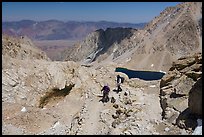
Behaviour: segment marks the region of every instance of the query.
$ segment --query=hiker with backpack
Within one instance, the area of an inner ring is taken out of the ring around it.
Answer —
[[[119,75],[117,75],[116,80],[117,89],[116,92],[118,93],[122,91],[121,84],[122,83],[124,82],[124,77],[122,77]]]
[[[103,91],[103,98],[100,100],[104,103],[105,102],[108,102],[109,101],[109,97],[108,97],[110,90],[109,86],[108,85],[108,84],[104,86],[101,91]]]

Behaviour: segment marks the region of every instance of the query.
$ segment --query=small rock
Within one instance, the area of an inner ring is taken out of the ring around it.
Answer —
[[[21,110],[21,112],[26,112],[27,111],[25,107],[24,106]]]
[[[141,126],[140,124],[136,124],[136,125],[139,129]]]
[[[181,131],[181,135],[188,135],[188,133],[184,130],[186,129],[182,129]]]
[[[114,114],[111,116],[115,119],[119,118],[119,115],[118,114]]]
[[[168,132],[170,130],[167,126],[164,130],[164,131]]]
[[[156,87],[156,85],[151,85],[148,87]]]
[[[44,107],[43,106],[42,110],[48,109]]]
[[[121,121],[117,119],[113,121],[112,126],[112,127],[116,128],[116,125],[118,125],[122,122]]]
[[[157,132],[153,132],[153,135],[159,135],[159,133]]]
[[[120,114],[124,112],[123,110],[119,109],[117,109],[116,112],[116,114],[120,115]]]
[[[119,107],[118,104],[114,104],[113,107],[117,109]]]
[[[132,135],[132,134],[131,130],[127,130],[129,131],[125,131],[124,134],[127,135]]]
[[[129,104],[133,104],[132,103],[131,99],[124,99],[124,103],[125,105]]]
[[[113,97],[111,97],[111,103],[115,103],[116,101],[117,100]]]

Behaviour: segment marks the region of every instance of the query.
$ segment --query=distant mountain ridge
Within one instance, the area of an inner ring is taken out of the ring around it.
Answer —
[[[81,21],[83,22],[75,21],[69,21],[65,22],[57,20],[38,21],[28,20],[22,20],[20,21],[19,21],[2,22],[2,33],[5,34],[16,36],[26,35],[27,36],[33,40],[60,40],[65,39],[70,40],[81,39],[85,38],[88,34],[96,30],[101,29],[114,28],[118,27],[129,28],[135,28],[139,29],[143,28],[146,24],[147,23],[139,23],[135,24],[131,23],[122,23],[103,21],[96,22],[88,21]]]

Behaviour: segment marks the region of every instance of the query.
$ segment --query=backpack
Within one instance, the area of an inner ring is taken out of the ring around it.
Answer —
[[[124,83],[124,77],[120,77],[121,79],[121,83]]]
[[[124,77],[118,76],[117,77],[117,83],[123,83],[124,81]]]
[[[104,86],[103,89],[105,93],[109,93],[110,89],[108,86]]]

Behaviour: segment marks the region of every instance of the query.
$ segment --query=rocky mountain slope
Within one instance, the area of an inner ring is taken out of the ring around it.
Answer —
[[[25,59],[37,59],[50,60],[45,53],[38,48],[33,44],[31,40],[26,37],[17,38],[8,36],[9,35],[2,35],[2,56],[5,57],[13,58],[22,60]]]
[[[202,3],[196,3],[191,2],[187,3],[182,3],[174,7],[167,8],[167,9],[160,13],[160,15],[156,17],[147,25],[142,33],[143,37],[142,42],[130,53],[129,57],[124,58],[124,60],[129,60],[126,58],[132,58],[124,65],[137,69],[160,70],[167,71],[171,67],[172,61],[174,61],[182,56],[192,53],[200,52],[202,48],[202,36],[200,31],[202,26],[199,25],[199,20],[202,19]]]
[[[62,59],[66,60],[81,61],[85,63],[90,63],[96,59],[100,54],[105,54],[109,55],[113,53],[113,50],[118,50],[115,48],[118,48],[118,43],[121,43],[122,40],[131,37],[136,31],[137,33],[137,30],[129,28],[109,28],[105,31],[101,29],[94,32],[89,35],[88,36],[85,40],[80,43],[75,44],[72,48],[69,48],[62,53]],[[120,45],[121,47],[126,45]]]
[[[65,60],[71,60],[80,61],[84,62],[89,63],[93,61],[99,62],[108,59],[129,67],[135,69],[162,70],[167,71],[170,67],[172,62],[184,55],[188,55],[190,53],[195,53],[201,51],[202,45],[202,26],[200,22],[202,22],[202,3],[186,2],[188,3],[182,3],[174,7],[170,7],[166,9],[162,12],[149,23],[146,26],[143,30],[130,30],[132,31],[131,35],[127,36],[126,38],[122,37],[120,40],[116,39],[111,41],[100,39],[94,37],[103,37],[103,33],[97,33],[97,31],[91,34],[82,42],[75,45],[75,49],[79,52],[75,55],[69,55],[69,50],[64,52],[62,57]],[[99,43],[104,43],[101,48],[108,46],[109,52],[104,52],[97,48],[92,47],[98,47]],[[112,28],[112,33],[108,34],[113,38],[126,30],[121,29],[121,32],[113,32],[116,30]],[[108,33],[111,29],[104,31]],[[64,55],[67,52],[67,55]],[[90,59],[87,61],[85,60]]]
[[[23,21],[9,22],[2,22],[2,32],[5,34],[16,36],[26,35],[27,36],[33,40],[66,40],[64,39],[71,40],[78,40],[86,37],[89,33],[94,31],[98,29],[105,29],[109,27],[113,28],[118,27],[124,27],[139,28],[143,28],[146,23],[130,24],[132,23],[120,23],[103,21],[95,22],[83,22],[71,21],[65,22],[57,20],[38,21],[38,22],[31,20],[21,20]]]

